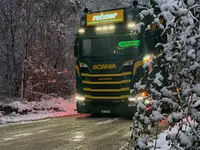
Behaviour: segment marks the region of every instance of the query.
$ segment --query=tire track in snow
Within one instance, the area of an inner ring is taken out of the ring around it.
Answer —
[[[3,139],[2,141],[6,141],[15,140],[19,138],[26,137],[34,134],[32,133],[23,133],[21,134],[13,135],[12,137],[8,137]]]
[[[97,124],[95,125],[99,125],[112,123],[116,121],[119,121],[119,119],[117,118],[113,119],[111,119],[104,121],[95,123]]]

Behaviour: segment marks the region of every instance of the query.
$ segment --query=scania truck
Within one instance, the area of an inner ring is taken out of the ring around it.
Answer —
[[[95,12],[91,12],[86,9],[83,11],[85,12],[80,21],[80,26],[74,42],[74,54],[76,58],[76,104],[78,113],[95,114],[133,115],[136,111],[136,105],[139,101],[143,101],[146,96],[144,91],[136,95],[130,95],[130,91],[134,91],[134,83],[138,82],[144,74],[143,64],[149,60],[151,54],[157,53],[155,46],[160,37],[157,31],[156,24],[150,24],[153,20],[152,16],[145,16],[141,21],[141,12],[146,10],[147,8],[139,6],[135,3],[132,7],[111,10],[107,10]],[[146,30],[148,24],[152,25],[149,30]],[[162,20],[160,20],[161,24]]]

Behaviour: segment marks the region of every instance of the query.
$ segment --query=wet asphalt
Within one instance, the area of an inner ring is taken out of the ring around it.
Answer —
[[[20,124],[13,124],[2,126],[0,126],[0,150],[118,150],[124,145],[126,145],[128,140],[130,136],[130,128],[132,121],[127,119],[117,118],[105,118],[107,117],[100,118],[88,116],[86,117],[70,117],[50,119],[43,120],[32,122]]]

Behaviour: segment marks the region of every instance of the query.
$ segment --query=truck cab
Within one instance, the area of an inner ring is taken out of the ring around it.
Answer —
[[[149,60],[151,54],[156,53],[155,45],[158,39],[157,31],[153,30],[146,31],[147,26],[154,20],[151,16],[145,16],[142,20],[139,14],[147,8],[143,7],[129,7],[118,9],[101,11],[99,12],[86,12],[81,18],[80,23],[80,27],[76,36],[74,44],[74,52],[76,59],[76,99],[77,111],[78,113],[97,114],[131,115],[133,115],[136,111],[136,106],[139,101],[143,101],[146,97],[146,93],[144,92],[137,95],[130,95],[130,91],[133,91],[134,84],[139,81],[144,74],[145,70],[143,67],[144,63]]]

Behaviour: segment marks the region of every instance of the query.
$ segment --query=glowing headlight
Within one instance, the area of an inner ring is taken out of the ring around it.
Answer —
[[[81,34],[85,33],[85,29],[84,28],[80,28],[79,31],[80,35]]]
[[[127,27],[130,29],[134,29],[136,26],[136,24],[132,22],[133,23],[128,23]]]
[[[85,97],[81,95],[77,94],[76,95],[76,101],[80,101],[81,102],[85,101]]]
[[[127,99],[131,102],[136,102],[137,101],[136,97],[130,97]]]
[[[127,99],[131,102],[139,102],[144,100],[144,97],[140,96],[136,97],[131,97],[131,96]]]

